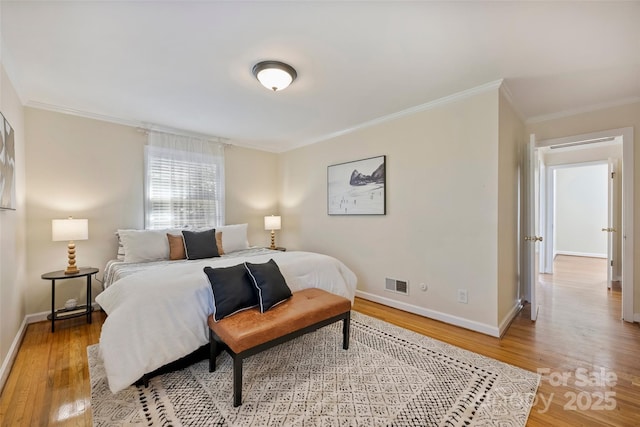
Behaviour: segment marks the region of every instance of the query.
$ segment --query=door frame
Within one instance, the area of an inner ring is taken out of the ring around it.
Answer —
[[[622,165],[620,165],[622,172],[622,222],[621,226],[622,250],[622,319],[628,322],[634,322],[634,236],[633,232],[634,228],[634,172],[633,168],[634,162],[634,136],[632,127],[626,127],[566,137],[536,141],[536,148],[546,147],[556,145],[574,144],[578,142],[607,138],[621,137],[623,146]]]

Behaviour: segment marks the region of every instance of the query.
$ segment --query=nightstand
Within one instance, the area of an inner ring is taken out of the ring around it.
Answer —
[[[87,323],[91,324],[91,314],[93,310],[91,303],[91,276],[98,273],[99,269],[90,267],[80,268],[78,273],[74,274],[65,274],[65,270],[62,270],[46,273],[41,276],[42,279],[51,281],[51,314],[46,317],[51,321],[51,332],[55,332],[55,321],[84,316],[86,315]],[[61,280],[81,277],[86,277],[86,304],[77,306],[73,308],[69,308],[55,309],[55,284],[56,280]]]

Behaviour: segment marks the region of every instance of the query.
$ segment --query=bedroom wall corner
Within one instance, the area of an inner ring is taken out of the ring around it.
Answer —
[[[264,230],[264,215],[279,215],[278,196],[278,155],[274,153],[236,146],[228,146],[225,150],[225,222],[229,224],[248,223],[248,236],[249,244],[255,246],[270,246],[270,233]],[[288,224],[284,218],[281,233],[288,233]],[[276,237],[278,244],[280,240],[280,231]]]
[[[519,237],[520,217],[520,170],[525,138],[524,122],[517,113],[507,95],[508,91],[502,85],[499,96],[498,126],[499,130],[498,185],[498,260],[497,321],[502,333],[502,328],[511,321],[520,305],[519,259],[520,259]]]
[[[3,64],[0,60],[0,110],[14,130],[15,140],[15,174],[16,196],[16,210],[0,210],[0,392],[4,386],[20,343],[26,310],[25,306],[26,280],[26,241],[25,237],[26,227],[25,192],[25,142],[24,109],[13,84],[6,72]]]
[[[341,260],[357,274],[359,294],[382,300],[393,300],[404,307],[417,306],[424,313],[439,313],[453,323],[463,318],[470,329],[497,332],[498,230],[498,89],[494,88],[451,102],[444,102],[426,110],[384,122],[328,140],[282,153],[279,158],[280,204],[283,221],[287,221],[287,230],[283,237],[284,246],[328,254]],[[387,214],[383,216],[328,216],[327,211],[327,166],[386,154],[386,196]],[[386,277],[409,281],[409,295],[394,294],[384,290]],[[470,297],[467,304],[457,302],[457,291],[466,288]],[[421,291],[420,283],[427,283],[428,291]]]

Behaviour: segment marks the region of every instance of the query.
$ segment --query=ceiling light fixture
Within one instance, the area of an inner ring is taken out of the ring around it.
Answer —
[[[272,91],[279,91],[289,86],[297,77],[297,73],[295,69],[289,65],[278,61],[262,61],[253,66],[252,73],[263,86]]]

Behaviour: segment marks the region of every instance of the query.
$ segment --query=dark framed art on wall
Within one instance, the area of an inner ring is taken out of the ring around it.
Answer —
[[[15,146],[14,131],[2,113],[0,113],[0,204],[0,209],[16,209],[15,178],[16,174],[15,169],[16,164],[15,159]]]
[[[329,215],[386,215],[386,155],[327,166],[327,211]]]

